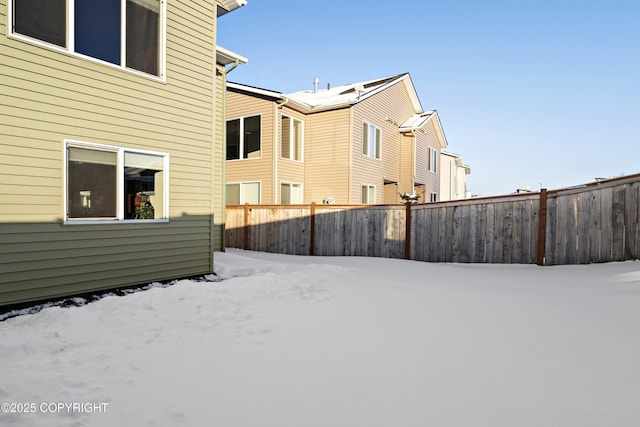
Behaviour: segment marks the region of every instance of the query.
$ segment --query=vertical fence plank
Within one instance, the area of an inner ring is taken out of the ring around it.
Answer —
[[[578,211],[577,240],[578,238],[577,246],[576,263],[581,264],[589,263],[592,241],[591,242],[590,221],[590,209],[593,198],[591,191],[580,194],[577,207]]]
[[[600,212],[601,216],[600,221],[601,232],[600,239],[601,244],[599,261],[603,262],[608,262],[612,260],[612,237],[613,229],[612,225],[613,221],[613,188],[606,188],[601,191],[601,205]]]
[[[404,257],[406,259],[412,259],[411,247],[412,241],[410,237],[412,234],[412,206],[410,203],[406,203],[405,212],[405,234]]]
[[[523,254],[523,220],[522,216],[524,207],[522,201],[515,201],[511,203],[513,208],[512,233],[512,239],[513,245],[511,253],[511,263],[521,263]]]
[[[624,185],[613,187],[612,219],[612,260],[617,261],[621,261],[624,259],[626,234],[625,225],[625,202],[626,190]]]
[[[556,265],[556,235],[557,237],[556,228],[557,206],[557,198],[555,195],[547,199],[546,231],[545,244],[545,265]]]
[[[601,191],[592,191],[589,195],[589,239],[589,262],[596,262],[602,259],[602,230],[601,226],[602,218]]]
[[[625,247],[625,259],[639,259],[638,246],[638,229],[639,224],[638,209],[640,202],[639,191],[640,187],[640,183],[636,182],[628,184],[626,188],[625,205],[625,222],[626,226]]]

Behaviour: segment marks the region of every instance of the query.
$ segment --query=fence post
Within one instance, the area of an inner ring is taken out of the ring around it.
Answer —
[[[537,265],[542,266],[544,265],[545,257],[546,235],[547,211],[547,189],[542,188],[540,192],[539,209],[538,236],[537,234]]]
[[[310,242],[309,255],[312,256],[314,255],[315,235],[315,221],[316,207],[316,203],[312,201],[310,209]]]
[[[405,217],[405,233],[404,258],[408,260],[411,259],[411,241],[410,243],[411,237],[411,210],[412,204],[407,201],[405,212],[406,212]]]
[[[243,249],[248,251],[249,241],[249,204],[245,202],[244,207],[244,223],[243,244]]]

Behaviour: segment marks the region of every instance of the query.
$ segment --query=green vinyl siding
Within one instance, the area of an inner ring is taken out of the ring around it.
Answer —
[[[173,0],[166,3],[166,81],[143,76],[16,38],[7,34],[7,0],[0,0],[0,130],[0,305],[94,291],[213,272],[212,251],[222,249],[222,150],[217,107],[221,100],[215,77],[216,2],[202,0]],[[169,221],[164,223],[64,224],[64,140],[70,140],[167,153],[169,157]]]

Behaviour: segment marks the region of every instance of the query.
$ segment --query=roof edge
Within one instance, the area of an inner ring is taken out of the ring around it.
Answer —
[[[237,9],[247,4],[247,0],[217,0],[217,17],[219,17]]]
[[[216,46],[216,60],[217,64],[226,65],[233,63],[245,64],[249,61],[247,58],[231,51],[220,46]]]

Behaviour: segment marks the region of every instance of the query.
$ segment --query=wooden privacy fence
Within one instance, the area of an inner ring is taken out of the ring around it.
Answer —
[[[433,262],[486,263],[517,263],[545,265],[602,262],[636,259],[640,257],[639,224],[640,174],[621,178],[593,183],[574,188],[504,196],[412,205],[250,205],[227,205],[226,246],[282,254],[340,256],[348,255],[399,258]]]

